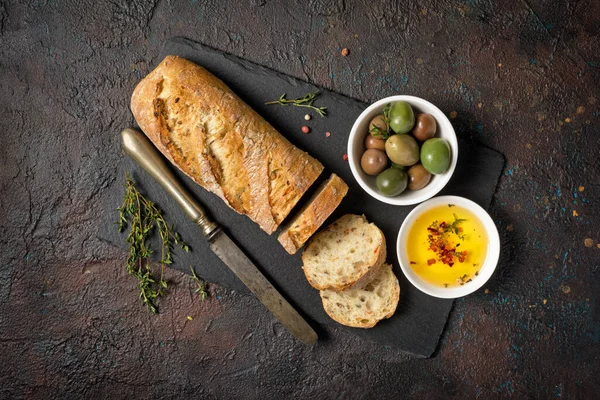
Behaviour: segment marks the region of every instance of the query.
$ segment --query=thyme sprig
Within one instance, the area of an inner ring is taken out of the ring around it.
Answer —
[[[126,174],[125,191],[123,204],[119,209],[119,232],[123,231],[127,226],[131,227],[126,240],[130,247],[126,265],[127,272],[138,280],[138,287],[140,291],[140,298],[150,312],[157,313],[156,299],[165,294],[168,284],[164,277],[165,266],[173,263],[172,253],[175,245],[189,253],[189,247],[174,230],[172,225],[168,225],[161,212],[153,202],[145,198],[136,187],[134,181]],[[161,267],[160,276],[156,276],[152,270],[149,260],[153,252],[147,241],[156,227],[161,239],[161,257],[159,263]]]
[[[455,234],[460,240],[464,241],[465,237],[464,233],[462,233],[462,230],[458,225],[463,222],[467,221],[467,219],[462,219],[458,218],[456,214],[454,212],[453,215],[455,219],[452,224],[448,225],[447,226],[447,230],[449,230]]]
[[[318,96],[320,95],[320,91],[317,91],[313,93],[309,93],[304,96],[293,99],[287,99],[285,93],[281,95],[279,99],[274,101],[266,102],[267,105],[274,104],[278,104],[284,106],[292,105],[299,107],[304,107],[312,109],[323,118],[327,113],[327,107],[322,106],[320,107],[313,106],[313,103]]]
[[[369,129],[370,134],[376,137],[386,140],[391,136],[390,127],[390,117],[389,115],[392,103],[388,103],[384,108],[382,114],[384,122],[387,128],[385,130],[374,124],[373,123]]]
[[[202,300],[204,300],[207,296],[208,298],[208,283],[197,276],[193,267],[191,265],[190,268],[192,274],[193,275],[189,277],[193,280],[197,287],[194,292],[195,293],[200,295]]]

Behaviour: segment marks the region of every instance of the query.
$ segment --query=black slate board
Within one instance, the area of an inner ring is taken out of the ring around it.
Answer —
[[[173,38],[165,44],[160,60],[167,55],[178,55],[201,65],[221,79],[252,107],[293,143],[321,161],[326,168],[313,190],[334,171],[351,186],[348,195],[324,226],[346,213],[363,214],[382,229],[388,242],[388,259],[400,281],[401,295],[397,311],[391,319],[380,322],[375,328],[367,330],[342,327],[353,333],[372,341],[424,357],[429,357],[435,350],[454,301],[434,298],[420,292],[405,279],[398,264],[395,247],[399,226],[413,207],[401,207],[384,204],[370,197],[354,180],[347,162],[343,160],[347,144],[347,137],[354,121],[367,104],[324,90],[316,103],[329,107],[326,119],[315,115],[307,124],[303,118],[306,110],[294,107],[268,106],[264,102],[277,99],[284,92],[290,99],[317,90],[315,86],[215,50],[183,38]],[[292,257],[277,242],[277,232],[270,237],[248,218],[232,211],[217,197],[207,192],[177,170],[175,171],[185,185],[217,221],[291,303],[315,326],[319,324],[337,325],[323,311],[318,292],[308,285],[301,269],[300,252]],[[200,276],[206,280],[246,293],[250,292],[210,250],[199,229],[187,220],[183,213],[155,182],[131,160],[126,160],[122,169],[129,171],[142,190],[159,205],[193,249],[191,253],[177,252],[174,267],[188,274],[192,264]],[[459,141],[459,160],[454,176],[442,193],[464,196],[486,208],[490,205],[505,159],[500,153],[484,147]],[[106,223],[99,235],[103,239],[120,246],[125,247],[124,237],[117,234],[112,221]],[[310,125],[312,131],[308,135],[301,132],[300,127],[305,124]],[[115,208],[120,202],[122,193],[115,193]],[[324,136],[326,131],[332,132],[330,137]]]

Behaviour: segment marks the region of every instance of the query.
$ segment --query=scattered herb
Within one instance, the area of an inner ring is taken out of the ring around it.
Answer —
[[[386,140],[391,136],[390,127],[390,119],[389,114],[392,104],[393,103],[388,103],[384,108],[382,114],[385,125],[388,129],[383,130],[378,126],[374,124],[371,125],[369,131],[371,135]]]
[[[189,253],[189,247],[181,239],[178,233],[174,232],[173,227],[168,225],[161,212],[154,203],[146,199],[139,191],[130,177],[126,174],[125,192],[123,205],[119,208],[119,233],[129,226],[130,230],[126,240],[130,247],[126,267],[128,273],[137,279],[142,301],[151,313],[157,313],[156,300],[165,293],[168,285],[164,277],[164,266],[172,263],[173,244],[177,245],[183,250]],[[149,259],[153,252],[147,242],[155,227],[158,231],[161,241],[161,258],[159,262],[161,267],[160,277],[156,277],[152,270]]]
[[[455,206],[455,204],[448,204],[449,209],[450,208]]]
[[[295,99],[286,99],[286,93],[282,94],[278,100],[274,101],[266,102],[267,105],[274,104],[278,104],[283,106],[294,105],[292,106],[304,107],[312,109],[316,112],[323,118],[327,113],[327,107],[322,106],[320,107],[313,106],[313,103],[320,94],[320,90],[315,92],[306,94],[304,97],[300,97]]]
[[[192,273],[192,275],[190,278],[194,281],[197,286],[197,287],[194,292],[195,293],[201,295],[201,299],[204,300],[207,296],[208,298],[208,283],[197,276],[194,269],[190,265],[190,269]]]

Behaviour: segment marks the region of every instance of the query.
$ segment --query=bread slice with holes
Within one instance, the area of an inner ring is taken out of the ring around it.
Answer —
[[[325,182],[321,186],[298,213],[291,222],[288,223],[281,234],[279,235],[278,240],[289,254],[295,254],[316,231],[339,205],[348,191],[348,185],[340,178],[336,174],[332,174],[330,178]]]
[[[304,272],[311,286],[319,290],[327,290],[340,291],[355,287],[362,287],[371,281],[386,258],[386,244],[384,235],[376,225],[368,222],[364,215],[363,216],[348,214],[343,216],[328,227],[311,238],[302,255],[303,267]]]
[[[382,319],[390,318],[395,312],[399,301],[400,289],[398,280],[389,264],[383,264],[372,281],[363,288],[355,288],[340,292],[329,290],[320,291],[320,294],[325,311],[335,321],[343,325],[359,328],[372,328]]]

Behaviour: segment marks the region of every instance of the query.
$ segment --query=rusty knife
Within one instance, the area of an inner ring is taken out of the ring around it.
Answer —
[[[123,147],[127,154],[155,179],[180,206],[188,216],[201,228],[203,235],[207,238],[210,248],[235,274],[282,324],[289,331],[297,338],[306,344],[314,344],[317,340],[317,334],[300,315],[271,284],[267,279],[239,248],[215,222],[211,221],[202,207],[184,188],[170,169],[162,156],[146,136],[138,130],[128,128],[121,131]]]

